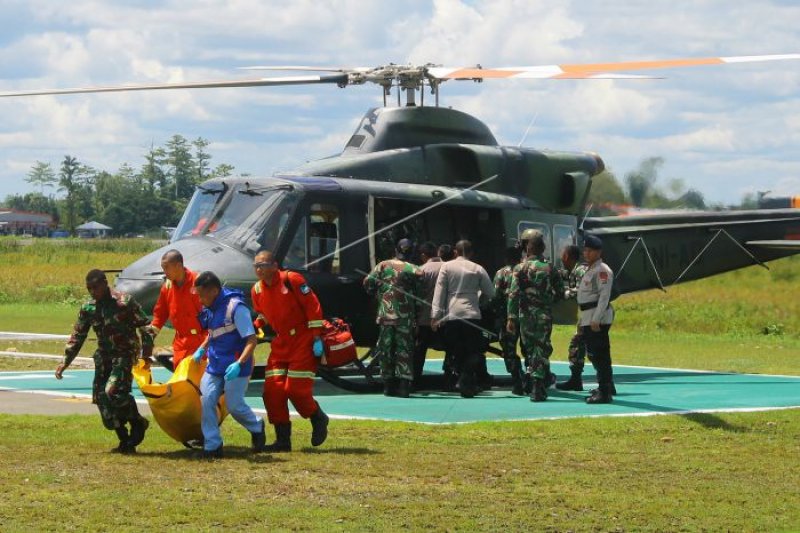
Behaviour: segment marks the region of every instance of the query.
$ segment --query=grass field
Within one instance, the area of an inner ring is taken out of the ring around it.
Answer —
[[[222,425],[229,457],[216,462],[200,462],[154,427],[135,457],[109,454],[114,435],[102,429],[98,416],[41,417],[0,415],[0,481],[6,494],[0,500],[0,531],[139,531],[147,529],[326,531],[800,531],[800,410],[774,412],[585,419],[430,426],[392,422],[331,421],[331,439],[320,449],[308,448],[309,424],[299,420],[294,427],[295,452],[287,455],[249,455],[249,435],[231,421]],[[611,335],[615,363],[729,371],[800,375],[800,324],[795,296],[800,260],[787,259],[772,263],[770,271],[752,268],[672,288],[666,295],[653,291],[621,297],[615,304],[619,316]],[[77,310],[76,302],[59,305],[38,300],[29,285],[17,283],[18,303],[0,305],[2,330],[67,333]],[[54,368],[53,361],[28,361],[0,357],[0,369],[13,369]],[[564,360],[572,328],[564,326],[554,330],[555,359]],[[48,350],[45,345],[16,343],[18,351]],[[92,254],[86,263],[70,265],[78,273],[97,260]],[[112,502],[124,502],[124,511],[110,512]],[[0,269],[0,286],[5,290],[8,272]],[[62,343],[51,343],[49,353],[61,353]]]
[[[0,477],[5,495],[0,501],[0,531],[132,531],[161,530],[380,531],[791,531],[800,527],[800,493],[797,482],[800,424],[796,410],[754,414],[697,415],[514,423],[486,423],[439,427],[380,422],[332,421],[330,441],[319,449],[310,449],[307,423],[296,422],[293,454],[249,455],[249,435],[229,422],[223,426],[230,457],[220,461],[201,462],[155,429],[134,457],[106,453],[112,445],[111,434],[101,429],[98,417],[64,417],[0,416]]]

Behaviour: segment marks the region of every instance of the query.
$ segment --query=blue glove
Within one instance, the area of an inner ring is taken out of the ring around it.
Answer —
[[[200,362],[205,353],[206,350],[204,346],[200,346],[195,352],[192,357],[195,362]]]
[[[239,377],[241,369],[240,362],[236,361],[229,365],[225,373],[225,380],[230,381],[234,379]]]
[[[313,348],[313,355],[318,358],[322,357],[324,350],[323,343],[320,337],[315,337],[314,340],[312,350]]]

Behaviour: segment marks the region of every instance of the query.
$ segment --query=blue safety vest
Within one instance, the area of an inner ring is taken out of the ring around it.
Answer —
[[[242,291],[223,287],[220,293],[210,307],[205,307],[199,315],[199,320],[204,329],[208,330],[209,341],[207,350],[208,364],[205,371],[210,374],[223,377],[229,365],[236,361],[241,354],[246,344],[246,339],[240,335],[234,322],[234,314],[237,307],[244,304]],[[248,363],[241,365],[240,377],[250,376],[253,368],[253,356]]]

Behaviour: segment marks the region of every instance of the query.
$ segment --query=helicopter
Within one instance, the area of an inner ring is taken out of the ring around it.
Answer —
[[[372,347],[376,341],[375,305],[362,288],[362,280],[377,262],[392,255],[396,241],[406,237],[415,242],[452,243],[465,238],[475,243],[475,260],[492,273],[501,267],[505,249],[515,244],[524,229],[540,229],[546,241],[546,256],[559,266],[561,249],[568,244],[581,244],[586,232],[600,236],[604,242],[604,259],[616,273],[615,291],[620,294],[676,284],[800,253],[800,211],[792,209],[676,213],[619,217],[587,217],[587,201],[593,178],[605,170],[604,160],[596,153],[551,151],[500,145],[488,127],[474,116],[439,105],[441,84],[451,80],[481,81],[495,79],[633,79],[654,77],[631,72],[654,69],[800,59],[800,54],[590,64],[492,68],[389,64],[377,67],[254,66],[250,70],[319,72],[323,74],[235,80],[0,93],[0,97],[149,90],[327,84],[343,87],[371,83],[381,87],[384,106],[368,110],[340,153],[270,177],[216,178],[199,184],[168,244],[126,267],[116,278],[116,289],[133,294],[146,309],[152,309],[164,278],[159,262],[166,249],[178,249],[191,269],[213,271],[229,286],[248,291],[256,279],[251,263],[258,249],[271,249],[284,268],[302,272],[322,303],[326,316],[340,317],[350,324],[357,346]],[[320,368],[321,377],[343,388],[358,391],[377,390],[377,361],[368,353],[347,368]],[[575,324],[576,303],[567,301],[555,305],[555,323]],[[433,95],[432,105],[425,105],[426,89]],[[397,105],[388,105],[394,90]]]

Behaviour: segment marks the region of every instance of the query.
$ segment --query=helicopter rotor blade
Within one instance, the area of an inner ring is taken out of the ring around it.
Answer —
[[[114,92],[140,91],[178,89],[222,88],[239,87],[253,87],[314,84],[336,84],[342,86],[347,85],[348,77],[345,73],[340,75],[320,76],[309,76],[262,78],[243,80],[225,80],[198,82],[151,84],[101,87],[92,87],[27,91],[0,92],[0,97],[76,94]]]
[[[479,66],[463,68],[432,67],[427,70],[427,74],[436,79],[444,80],[455,79],[465,79],[469,80],[503,78],[542,79],[586,79],[631,77],[630,75],[618,74],[620,72],[653,69],[659,69],[741,63],[800,59],[800,54],[783,54],[779,55],[741,56],[643,61],[635,61],[611,63],[551,65],[493,68],[485,69]]]
[[[313,66],[291,65],[278,66],[262,65],[251,66],[239,67],[238,70],[257,71],[257,70],[278,71],[292,71],[315,72],[337,72],[341,73],[362,72],[367,72],[373,69],[370,67],[331,67]]]

